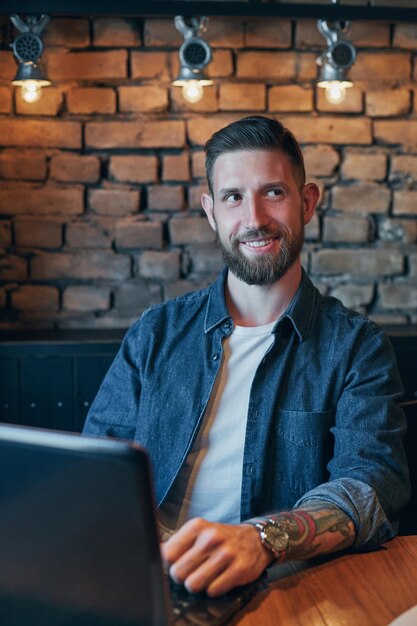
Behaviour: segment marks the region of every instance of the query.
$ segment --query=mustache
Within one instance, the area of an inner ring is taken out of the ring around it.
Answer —
[[[275,227],[273,228],[268,228],[252,229],[246,230],[242,233],[238,233],[231,238],[233,242],[243,242],[250,241],[256,239],[281,239],[286,235],[286,230],[279,227]]]

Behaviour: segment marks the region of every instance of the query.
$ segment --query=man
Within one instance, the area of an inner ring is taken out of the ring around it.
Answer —
[[[206,167],[210,193],[202,196],[202,206],[217,237],[227,267],[211,287],[150,308],[129,331],[88,415],[84,433],[130,438],[146,446],[153,462],[160,523],[169,538],[162,548],[172,576],[192,591],[206,590],[213,597],[254,579],[272,562],[305,557],[349,548],[374,548],[395,535],[391,521],[409,496],[407,467],[401,441],[405,429],[404,417],[396,405],[401,389],[391,347],[380,329],[371,321],[343,307],[339,301],[320,295],[301,267],[300,254],[304,239],[304,227],[312,218],[320,194],[315,183],[306,184],[302,153],[293,135],[277,121],[257,116],[240,120],[215,133],[206,146]]]

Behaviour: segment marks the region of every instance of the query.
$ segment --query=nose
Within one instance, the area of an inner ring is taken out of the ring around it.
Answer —
[[[265,207],[263,206],[262,199],[253,194],[248,197],[247,202],[247,212],[248,222],[247,224],[248,228],[254,228],[258,229],[266,225],[266,223],[269,221],[265,212]]]

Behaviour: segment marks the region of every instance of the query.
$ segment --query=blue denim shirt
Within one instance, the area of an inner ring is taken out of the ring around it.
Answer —
[[[402,445],[406,419],[396,403],[402,391],[392,347],[382,330],[371,321],[345,307],[336,299],[322,296],[304,272],[299,288],[287,310],[274,327],[275,340],[258,367],[251,387],[244,452],[241,498],[241,520],[290,508],[314,498],[338,505],[353,520],[357,531],[356,547],[375,547],[393,536],[392,520],[409,497],[408,469]],[[225,270],[214,284],[207,288],[152,307],[130,328],[89,412],[84,434],[132,439],[146,447],[152,458],[157,502],[163,502],[192,445],[204,414],[222,358],[222,342],[233,331],[233,323],[225,303]]]

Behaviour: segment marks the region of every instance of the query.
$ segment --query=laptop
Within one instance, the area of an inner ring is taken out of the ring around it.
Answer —
[[[0,424],[0,626],[163,626],[197,624],[219,626],[226,623],[255,593],[258,583],[239,588],[220,598],[211,599],[205,594],[189,594],[182,586],[176,585],[176,599],[172,598],[161,560],[149,459],[144,449],[132,443],[118,440],[91,438],[68,433]]]

